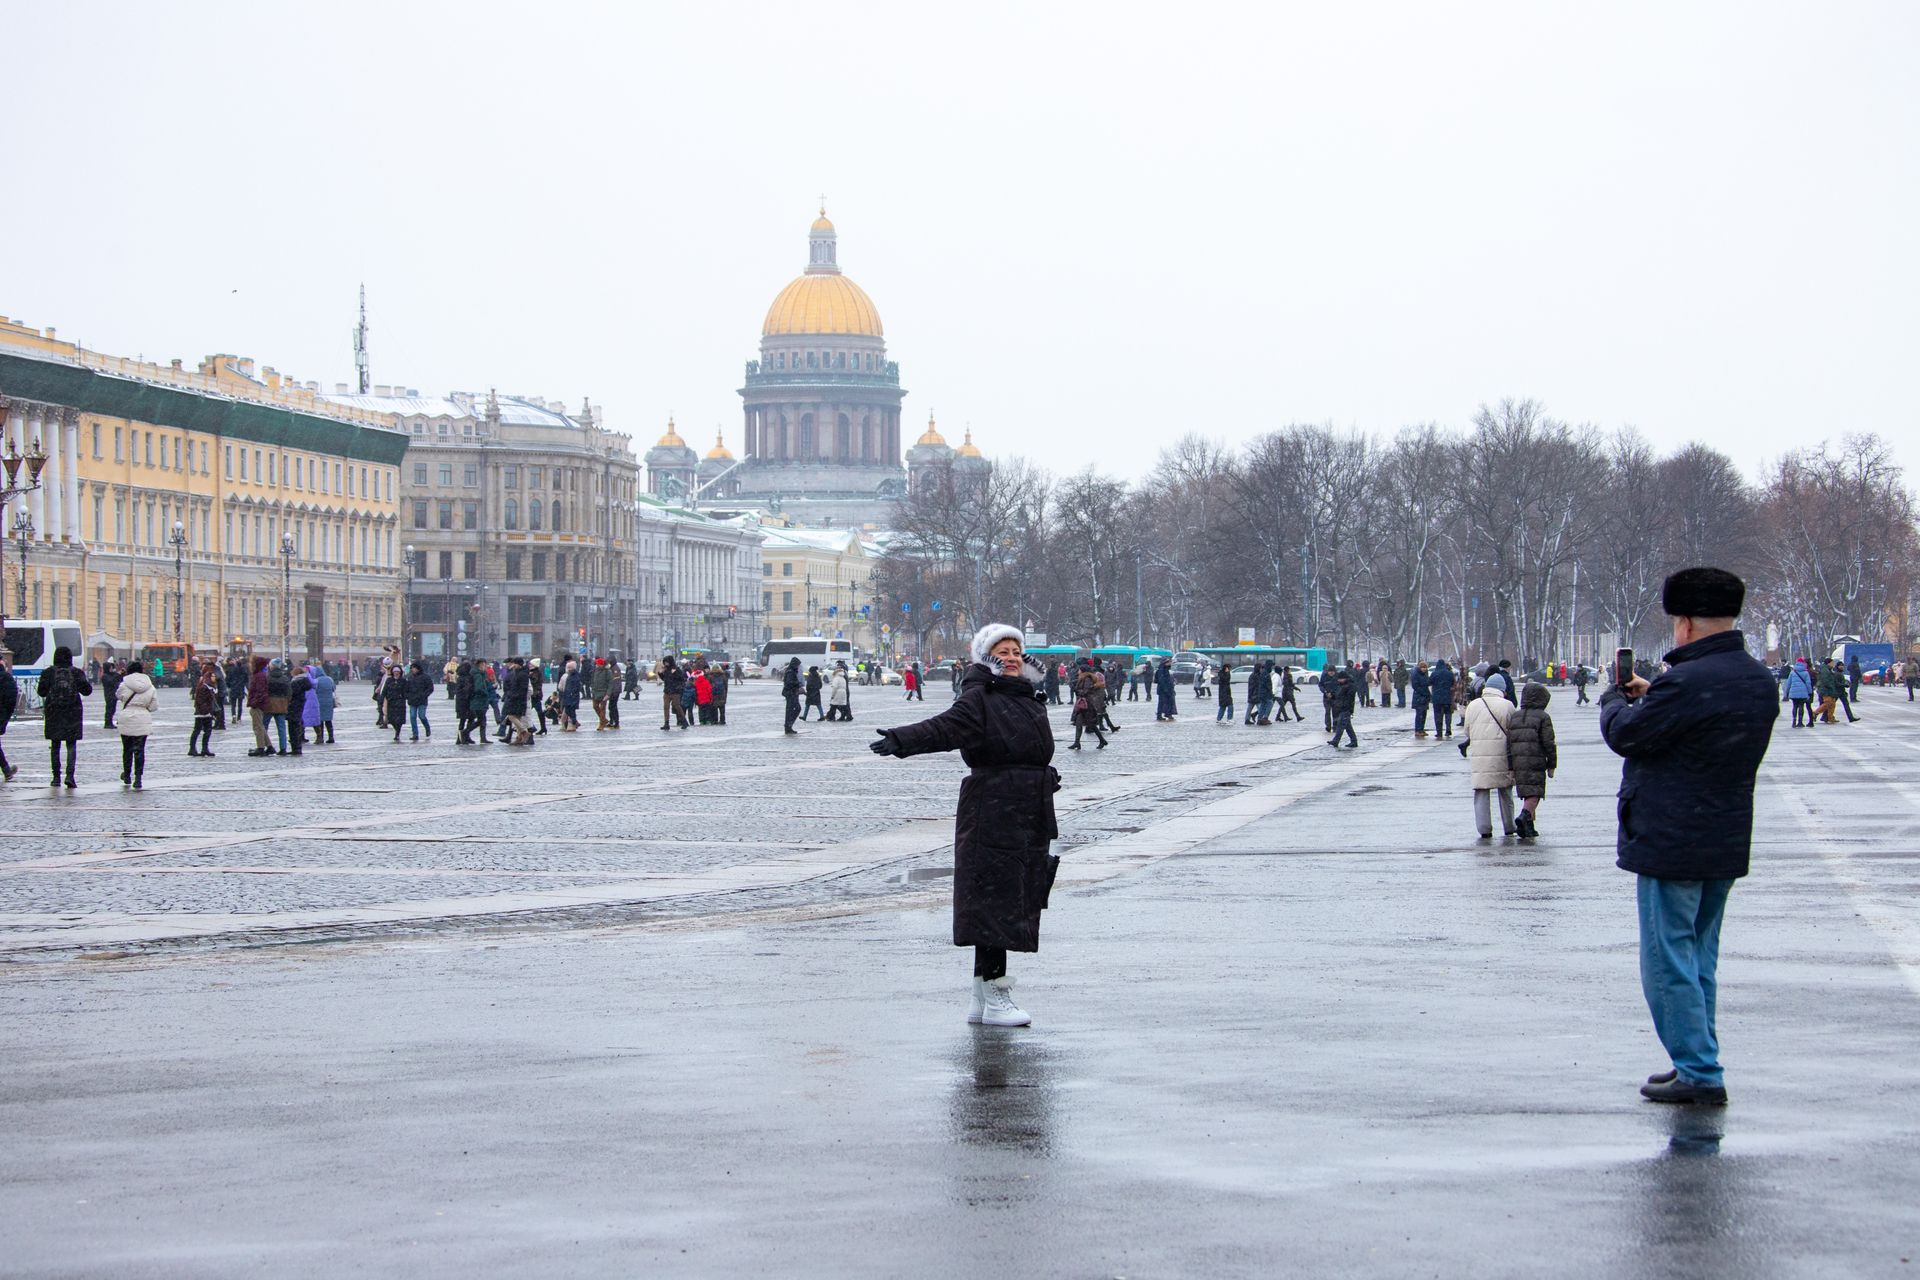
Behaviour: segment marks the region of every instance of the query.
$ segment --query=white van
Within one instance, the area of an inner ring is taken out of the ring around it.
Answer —
[[[11,652],[15,678],[23,684],[36,680],[43,670],[51,666],[55,649],[64,645],[69,650],[77,667],[85,664],[85,654],[79,622],[68,619],[25,619],[9,618],[5,624],[4,647]]]

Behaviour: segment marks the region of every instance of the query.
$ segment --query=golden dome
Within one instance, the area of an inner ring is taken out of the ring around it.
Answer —
[[[938,431],[931,411],[926,431],[916,442],[916,446],[925,445],[945,446],[946,442],[943,437]]]
[[[675,427],[673,419],[670,417],[667,431],[660,439],[655,447],[666,447],[677,448],[686,447],[684,439],[679,436]]]
[[[831,233],[835,231],[834,226],[825,214],[824,206],[821,206],[819,217],[814,221],[810,228],[810,232],[824,232]]]
[[[881,318],[869,297],[859,286],[842,274],[810,273],[795,279],[773,301],[763,324],[763,336],[844,334],[877,337],[883,337]]]
[[[957,456],[963,457],[980,458],[984,457],[981,450],[972,443],[970,427],[965,432],[963,445],[956,450]]]
[[[725,447],[723,433],[717,428],[716,433],[716,442],[713,448],[706,453],[705,458],[709,460],[734,460],[734,455]]]

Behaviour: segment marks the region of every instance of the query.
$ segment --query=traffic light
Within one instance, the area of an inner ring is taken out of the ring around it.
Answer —
[[[579,639],[584,640],[586,639],[587,632],[585,626],[578,628],[577,634]]]

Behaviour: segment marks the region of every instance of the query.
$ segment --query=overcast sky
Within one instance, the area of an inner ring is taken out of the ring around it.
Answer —
[[[327,385],[350,379],[356,286],[368,284],[375,382],[593,399],[645,449],[671,413],[702,448],[718,423],[737,444],[741,374],[770,299],[806,262],[805,234],[821,192],[840,231],[840,262],[879,306],[916,426],[932,408],[954,442],[969,423],[987,452],[1138,476],[1165,442],[1193,430],[1235,442],[1292,420],[1390,431],[1418,421],[1463,425],[1482,401],[1533,396],[1560,418],[1718,445],[1749,470],[1793,445],[1867,428],[1897,440],[1909,472],[1920,472],[1915,392],[1920,300],[1920,5],[1870,4],[1083,5],[365,4],[62,3],[5,7],[7,125],[0,132],[0,312],[109,352],[163,359],[232,351]]]

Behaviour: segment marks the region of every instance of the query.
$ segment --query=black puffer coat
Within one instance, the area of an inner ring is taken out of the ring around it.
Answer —
[[[982,664],[967,666],[959,695],[950,708],[927,720],[886,731],[899,756],[958,750],[973,772],[962,782],[956,815],[953,941],[956,946],[987,946],[1022,952],[1038,951],[1040,913],[1046,908],[1058,863],[1048,847],[1058,833],[1053,802],[1059,775],[1050,765],[1055,746],[1042,694],[1030,680],[995,674]]]
[[[92,684],[82,670],[68,663],[61,663],[56,655],[55,665],[43,670],[37,682],[36,693],[41,700],[44,711],[43,735],[47,741],[80,741],[84,735],[84,705],[80,699],[93,693]],[[56,685],[70,684],[73,696],[64,699],[53,695]]]
[[[1557,769],[1557,747],[1551,718],[1546,710],[1550,697],[1548,689],[1541,684],[1528,684],[1522,692],[1520,707],[1512,713],[1507,726],[1509,767],[1514,777],[1516,795],[1522,798],[1545,796],[1547,772]]]

